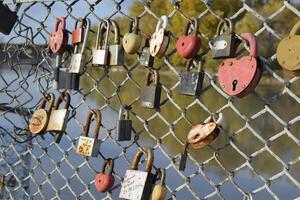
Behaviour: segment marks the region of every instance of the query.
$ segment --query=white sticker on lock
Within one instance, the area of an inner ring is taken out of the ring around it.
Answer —
[[[221,41],[217,41],[213,44],[213,48],[216,50],[221,50],[226,48],[227,46],[227,42],[224,40],[219,40]]]

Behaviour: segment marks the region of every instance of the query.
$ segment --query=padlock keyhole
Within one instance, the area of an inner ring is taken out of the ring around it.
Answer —
[[[232,83],[232,90],[235,91],[237,86],[238,81],[236,80],[235,79]]]
[[[185,43],[184,42],[180,45],[185,46]]]

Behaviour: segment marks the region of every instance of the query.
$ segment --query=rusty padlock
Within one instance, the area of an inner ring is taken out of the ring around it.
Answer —
[[[153,57],[156,57],[161,58],[165,53],[169,45],[170,39],[170,32],[167,30],[166,29],[168,22],[168,17],[164,15],[164,16],[161,17],[157,24],[155,32],[151,37],[150,42],[150,52]]]
[[[203,122],[196,125],[192,127],[192,128],[189,132],[187,138],[188,142],[193,148],[197,149],[202,148],[206,146],[216,139],[220,132],[220,127],[223,120],[223,115],[224,114],[220,113],[218,115],[218,119],[216,119],[213,115]]]
[[[201,39],[197,36],[199,33],[198,29],[199,27],[198,20],[197,18],[193,18],[194,34],[192,35],[193,34],[188,35],[190,27],[191,27],[192,23],[190,22],[187,24],[185,32],[183,36],[180,36],[176,43],[176,47],[177,51],[183,58],[188,59],[192,58],[196,55],[199,50],[201,46]]]
[[[35,111],[32,116],[29,123],[29,131],[33,134],[41,135],[45,133],[49,121],[49,117],[51,113],[54,102],[55,96],[54,98],[54,94],[50,93],[48,94],[46,94],[41,100],[39,105],[38,110]],[[46,105],[48,102],[48,108],[46,111]]]
[[[300,21],[294,25],[290,32],[289,36],[281,40],[277,48],[277,58],[278,62],[284,69],[296,74],[300,74],[300,58],[299,54],[300,48],[300,35],[296,35],[300,28]]]
[[[84,33],[83,26],[83,22],[82,18],[78,18],[75,23],[75,26],[72,32],[72,44],[75,45],[83,42]],[[79,22],[80,26],[81,27],[77,27]]]
[[[62,54],[65,50],[67,46],[68,42],[68,34],[66,30],[66,22],[64,17],[59,17],[61,18],[56,19],[54,31],[51,34],[49,44],[51,51],[54,53]],[[61,27],[58,26],[61,24]]]
[[[229,58],[224,60],[221,64],[218,71],[218,77],[219,83],[222,88],[228,95],[232,96],[243,97],[247,95],[254,90],[258,83],[261,77],[262,71],[261,63],[257,55],[257,42],[255,36],[251,33],[242,33],[240,36],[249,43],[250,47],[250,54],[239,59],[235,58]]]
[[[114,176],[112,174],[114,167],[114,160],[110,158],[109,158],[107,159],[106,159],[99,174],[96,175],[95,180],[95,186],[98,191],[102,192],[106,192],[110,190],[113,187],[115,180]],[[109,171],[106,175],[105,170],[108,165],[109,169]]]
[[[139,21],[138,17],[136,17],[133,19],[135,20],[130,22],[129,31],[129,32],[124,35],[123,40],[123,45],[125,52],[129,54],[133,54],[137,53],[142,43],[142,36],[138,34],[139,26]]]

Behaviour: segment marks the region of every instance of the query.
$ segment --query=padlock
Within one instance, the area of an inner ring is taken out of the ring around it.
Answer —
[[[116,21],[112,20],[109,21],[112,23],[112,24],[114,32],[114,43],[109,45],[109,53],[108,60],[109,66],[119,66],[124,64],[124,50],[122,44],[121,46],[120,37],[120,29]]]
[[[81,48],[80,52],[78,52],[79,44],[79,43],[75,45],[74,50],[74,52],[71,59],[69,70],[68,72],[71,73],[76,73],[78,74],[83,72],[84,65],[83,60],[84,60],[83,58],[84,52],[87,46],[89,32],[91,23],[90,19],[86,18],[81,21],[83,21],[82,24],[84,32],[84,37]]]
[[[77,73],[72,73],[66,72],[65,76],[66,78],[66,84],[65,89],[75,90],[79,90],[80,80],[81,75]]]
[[[52,52],[55,53],[62,54],[66,49],[68,42],[68,34],[66,28],[66,24],[64,16],[56,19],[54,31],[51,33],[50,37],[49,46]],[[58,26],[61,24],[61,27]]]
[[[132,20],[130,23],[130,25],[129,32],[124,35],[123,38],[123,45],[125,52],[127,52],[129,54],[133,54],[137,53],[142,43],[142,39],[141,35],[138,34],[139,26],[139,21],[138,17],[135,17],[133,22]]]
[[[121,189],[120,193],[119,198],[131,200],[133,199],[136,200],[148,200],[150,196],[152,188],[152,184],[154,180],[154,174],[151,173],[154,158],[152,149],[148,147],[142,147],[144,148],[139,148],[139,149],[133,160],[131,164],[131,169],[128,169],[125,174],[124,178],[121,184]],[[139,171],[138,169],[138,165],[142,156],[145,152],[147,156],[146,170],[144,171]]]
[[[250,54],[239,59],[235,58],[229,58],[224,60],[221,64],[218,71],[218,77],[219,83],[222,88],[228,95],[232,96],[243,97],[247,95],[254,90],[258,83],[261,77],[262,69],[259,58],[257,58],[257,42],[255,36],[251,33],[241,33],[241,37],[249,43],[250,47]]]
[[[119,118],[117,122],[117,127],[118,141],[130,141],[131,139],[132,122],[133,121],[129,119],[129,114],[128,105],[124,104],[123,104],[120,109],[119,112]]]
[[[55,63],[55,67],[53,69],[53,78],[52,85],[53,89],[57,89],[59,88],[58,84],[59,80],[60,69],[61,65],[60,67],[61,61],[61,54],[57,54],[56,56]]]
[[[165,169],[161,168],[159,168],[156,173],[155,175],[155,179],[157,180],[160,179],[160,183],[155,185],[153,188],[150,198],[150,200],[164,200],[167,194],[167,189],[165,184],[166,174]]]
[[[48,123],[49,119],[52,109],[54,102],[54,94],[50,93],[48,94],[46,94],[41,100],[39,105],[38,110],[35,111],[32,116],[29,123],[29,131],[33,134],[41,135],[45,133]],[[46,103],[48,103],[48,108],[46,111]]]
[[[220,113],[218,115],[218,119],[216,119],[213,115],[203,122],[196,125],[192,127],[187,136],[188,142],[193,148],[197,149],[202,148],[206,146],[215,140],[219,134],[220,130],[221,123],[223,119],[223,115],[224,114]]]
[[[97,32],[96,43],[94,48],[92,51],[92,62],[93,66],[104,66],[108,64],[108,59],[109,51],[108,42],[110,29],[110,25],[109,21],[105,19],[103,23],[102,21],[98,26],[98,30]],[[105,39],[103,37],[104,32],[106,32]],[[103,42],[103,38],[104,40],[104,45]],[[106,23],[106,28],[105,26]]]
[[[159,109],[160,105],[161,90],[161,86],[159,80],[159,75],[156,69],[152,71],[149,71],[146,76],[146,86],[142,87],[141,89],[140,102],[142,107],[148,108],[152,108]],[[153,81],[152,76],[154,76],[154,85],[150,85]]]
[[[188,59],[195,57],[199,50],[201,46],[201,39],[197,36],[199,33],[198,29],[199,27],[198,20],[197,18],[193,18],[194,26],[194,34],[192,35],[193,34],[188,35],[190,27],[192,23],[190,21],[187,25],[184,36],[179,37],[179,38],[176,43],[176,47],[177,51],[183,58]]]
[[[146,39],[145,44],[145,45],[142,49],[140,54],[139,55],[138,59],[139,59],[140,64],[149,68],[152,68],[154,63],[154,58],[151,54],[150,52],[149,39]]]
[[[151,36],[150,45],[150,52],[153,57],[156,57],[161,58],[165,53],[168,48],[170,40],[170,32],[166,30],[166,29],[168,22],[168,17],[166,16],[162,16],[158,22],[156,28],[155,33]]]
[[[294,25],[290,32],[289,36],[281,40],[277,48],[277,59],[279,64],[286,70],[295,74],[299,74],[300,70],[300,60],[299,56],[300,46],[300,35],[296,35],[300,28],[300,21]]]
[[[5,198],[3,198],[4,194],[4,186],[5,188],[4,180],[5,180],[4,176],[0,176],[0,198],[3,199]]]
[[[20,3],[15,6],[13,10],[10,10],[6,5],[5,6],[1,0],[0,5],[0,17],[1,21],[0,26],[0,32],[6,35],[9,35],[11,32],[18,19],[18,17],[17,13],[21,6],[21,4]]]
[[[113,161],[110,157],[109,159],[105,160],[105,162],[104,162],[101,170],[99,174],[96,175],[95,180],[95,186],[98,191],[102,192],[106,192],[110,190],[113,187],[115,180],[114,176],[112,174],[114,167],[114,159]],[[105,170],[107,166],[109,167],[109,171],[108,174],[105,174]]]
[[[76,152],[81,155],[84,156],[88,156],[97,157],[99,153],[99,149],[101,141],[98,139],[101,122],[101,114],[100,110],[96,109],[94,109],[88,113],[85,126],[83,131],[83,135],[79,137],[78,145],[77,148]],[[95,115],[95,128],[93,136],[93,138],[87,136],[89,132],[91,120],[93,115]]]
[[[180,81],[178,89],[180,94],[193,96],[194,95],[198,95],[201,93],[204,80],[205,73],[204,72],[202,69],[202,62],[201,60],[198,64],[198,71],[196,72],[190,71],[190,65],[194,64],[193,63],[193,60],[191,59],[186,62],[186,72],[182,72],[180,75],[181,78]]]
[[[54,108],[51,113],[47,128],[47,131],[54,132],[55,134],[55,142],[58,143],[59,143],[65,131],[68,119],[69,114],[69,110],[68,109],[70,105],[70,94],[66,91],[64,91],[58,98]],[[65,105],[63,109],[59,109],[60,104],[64,101],[65,98]]]
[[[75,45],[76,45],[83,42],[84,34],[83,26],[83,22],[82,18],[80,18],[76,20],[74,30],[73,28],[72,35],[72,44]],[[76,27],[78,26],[78,23],[80,23],[80,27]]]
[[[236,53],[236,48],[239,44],[241,42],[237,37],[233,31],[233,26],[231,20],[227,18],[224,19],[224,20],[220,22],[217,28],[217,36],[213,39],[212,46],[212,56],[214,59],[223,58],[231,58],[235,57]],[[227,31],[226,29],[227,26]]]
[[[184,146],[183,151],[180,156],[180,162],[179,160],[178,170],[183,171],[185,170],[188,156],[188,150],[189,144],[187,141]]]

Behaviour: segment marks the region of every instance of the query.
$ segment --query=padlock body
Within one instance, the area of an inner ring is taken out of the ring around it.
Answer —
[[[122,120],[118,120],[117,128],[118,140],[119,141],[130,141],[131,139],[132,122],[132,120],[130,120],[120,119]]]
[[[201,46],[201,39],[194,35],[189,35],[187,36],[182,36],[177,40],[176,45],[177,52],[184,58],[187,59],[193,58],[198,52]]]
[[[133,54],[137,53],[141,45],[142,41],[142,37],[140,35],[132,33],[126,33],[123,38],[123,45],[125,52],[129,54]]]
[[[36,134],[43,134],[46,129],[48,124],[49,118],[48,112],[44,109],[37,109],[39,110],[35,111],[30,120],[29,125],[29,129],[31,133]]]
[[[56,31],[51,32],[49,46],[52,52],[55,53],[62,54],[65,50],[67,46],[68,42],[68,33],[64,30],[60,28]]]
[[[80,53],[75,53],[77,54],[73,54],[71,60],[69,70],[68,72],[71,73],[81,73],[83,71],[83,67],[82,63],[83,55]]]
[[[66,128],[68,118],[69,114],[69,110],[65,109],[57,109],[59,110],[54,110],[51,112],[47,128],[47,131],[56,132],[64,132]]]
[[[109,45],[109,55],[108,60],[109,66],[116,66],[123,65],[124,63],[124,50],[122,46],[117,44],[112,44],[114,45]]]
[[[67,71],[66,87],[66,89],[77,90],[79,90],[80,82],[80,74],[76,73],[68,73]]]
[[[142,50],[140,55],[139,56],[139,61],[141,65],[152,68],[154,63],[154,58],[150,53],[150,47],[144,47]]]
[[[94,49],[92,52],[93,56],[92,63],[94,65],[99,65],[104,66],[102,65],[107,65],[108,59],[109,50],[107,49]]]
[[[130,200],[134,199],[135,200],[148,200],[150,197],[151,192],[152,188],[152,184],[155,178],[153,174],[151,173],[135,170],[127,170],[124,177],[122,184],[120,193],[119,198]]]
[[[72,33],[72,44],[75,45],[80,43],[83,42],[83,29],[81,28],[77,28],[73,30]]]
[[[81,155],[84,156],[86,156],[97,157],[99,153],[100,144],[100,140],[99,139],[89,138],[91,137],[80,136],[79,139],[77,148],[76,152]]]
[[[115,179],[113,175],[103,174],[105,173],[100,173],[96,175],[95,180],[95,186],[98,191],[102,192],[106,192],[110,190],[114,184],[115,180]]]
[[[161,28],[160,30],[152,35],[150,42],[150,52],[153,57],[156,57],[161,58],[165,53],[169,45],[170,38],[169,33],[169,32]]]
[[[17,13],[12,11],[1,3],[0,4],[0,17],[1,21],[0,26],[0,32],[6,35],[9,35],[13,28],[18,18]]]
[[[152,192],[150,199],[151,200],[165,200],[165,198],[167,194],[167,190],[165,186],[159,185],[155,185]]]
[[[181,78],[179,86],[179,90],[180,94],[193,96],[194,95],[199,95],[201,92],[204,79],[204,72],[197,72],[187,71],[189,72],[185,72],[181,73]]]
[[[183,171],[185,170],[188,156],[186,153],[181,153],[180,160],[179,161],[178,170]]]
[[[150,86],[146,86],[141,88],[140,102],[142,107],[149,108],[153,108],[158,109],[160,106],[161,88],[161,86],[157,85],[154,85]]]
[[[223,58],[231,58],[235,57],[236,53],[236,47],[239,43],[240,42],[235,35],[235,34],[231,33],[233,34],[223,34],[216,37],[213,41],[212,56],[214,59]]]

